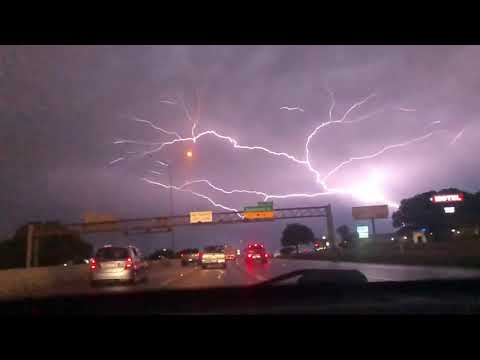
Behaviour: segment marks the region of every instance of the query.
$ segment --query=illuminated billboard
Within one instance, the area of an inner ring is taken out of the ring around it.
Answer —
[[[364,239],[369,238],[369,226],[367,225],[357,225],[356,228],[357,234],[358,232],[359,239]]]
[[[444,212],[448,214],[453,213],[455,213],[455,207],[444,207]]]
[[[429,199],[434,203],[439,203],[458,202],[462,202],[464,199],[464,194],[462,193],[459,193],[455,194],[443,194],[435,195]]]

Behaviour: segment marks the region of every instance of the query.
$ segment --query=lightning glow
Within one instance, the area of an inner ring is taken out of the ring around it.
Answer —
[[[432,136],[436,132],[431,132],[427,134],[417,138],[415,138],[405,142],[391,145],[385,147],[375,153],[363,156],[356,157],[352,157],[347,160],[342,162],[335,167],[331,170],[323,177],[321,181],[324,182],[331,176],[340,169],[346,165],[354,161],[371,159],[381,155],[387,151],[397,148],[404,147],[412,144],[418,142],[422,141]]]

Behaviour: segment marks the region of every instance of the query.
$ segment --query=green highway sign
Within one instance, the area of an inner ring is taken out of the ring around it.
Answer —
[[[251,206],[249,207],[244,207],[244,211],[248,212],[251,211],[255,212],[264,211],[270,211],[274,210],[270,207],[258,206]]]
[[[273,201],[269,201],[271,202],[257,202],[257,206],[262,207],[266,207],[273,208]]]
[[[249,211],[253,211],[257,212],[262,211],[273,211],[273,202],[259,202],[258,201],[257,206],[252,206],[244,207],[244,211],[248,212]]]

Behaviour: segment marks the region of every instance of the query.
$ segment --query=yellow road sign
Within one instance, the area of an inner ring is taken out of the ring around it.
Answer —
[[[243,214],[245,218],[250,220],[259,219],[273,219],[274,217],[274,211],[247,211],[243,213]]]
[[[213,220],[213,216],[211,211],[204,211],[200,212],[190,212],[190,223],[205,223],[212,222]]]

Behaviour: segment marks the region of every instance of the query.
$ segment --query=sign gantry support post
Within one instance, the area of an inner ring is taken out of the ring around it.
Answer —
[[[27,237],[27,241],[26,248],[27,246],[26,255],[26,262],[25,266],[26,268],[30,268],[31,267],[32,257],[33,237],[34,233],[34,225],[29,223],[28,228]]]

